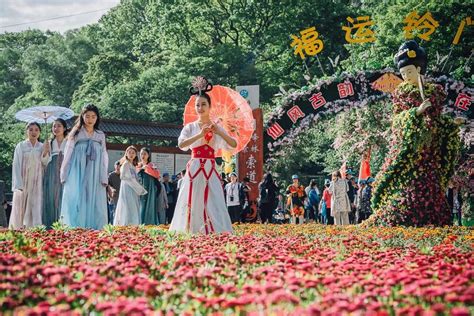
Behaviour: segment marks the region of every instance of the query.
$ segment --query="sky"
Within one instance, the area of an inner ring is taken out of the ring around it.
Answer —
[[[105,13],[120,2],[120,0],[0,0],[0,33],[9,32],[17,32],[29,29],[35,29],[57,31],[62,33],[66,31],[97,22]],[[47,21],[38,21],[52,19]]]

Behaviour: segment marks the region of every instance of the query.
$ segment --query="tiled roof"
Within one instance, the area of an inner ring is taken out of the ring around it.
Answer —
[[[158,139],[168,139],[172,140],[178,138],[181,132],[182,126],[178,125],[155,123],[145,122],[112,120],[102,119],[100,127],[107,135],[114,136],[139,136]]]

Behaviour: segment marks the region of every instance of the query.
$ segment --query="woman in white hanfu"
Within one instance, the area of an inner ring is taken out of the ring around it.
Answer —
[[[351,210],[350,201],[347,192],[349,191],[349,187],[347,181],[341,177],[341,173],[339,171],[335,171],[332,175],[332,181],[330,185],[329,190],[331,194],[331,213],[330,215],[334,217],[336,225],[349,225],[349,213]]]
[[[196,96],[195,109],[199,116],[198,120],[186,125],[181,132],[178,141],[179,148],[185,151],[191,148],[193,156],[186,166],[187,171],[181,185],[173,219],[169,230],[190,233],[201,233],[205,234],[227,232],[232,233],[232,226],[226,205],[220,176],[216,170],[215,153],[218,149],[225,149],[229,150],[237,146],[237,142],[219,125],[210,120],[211,97],[205,92],[211,91],[212,87],[206,80],[206,84],[202,90],[194,87]]]
[[[121,160],[120,176],[121,182],[120,187],[120,191],[114,218],[114,225],[118,226],[133,225],[140,225],[140,196],[146,194],[147,192],[139,182],[136,170],[136,166],[138,163],[138,151],[135,146],[130,146],[126,149],[124,157]]]
[[[12,182],[13,200],[12,211],[9,224],[9,229],[16,229],[27,228],[37,226],[42,224],[42,205],[43,167],[41,159],[43,149],[43,145],[39,140],[41,129],[39,124],[35,122],[30,122],[26,127],[28,139],[19,143],[15,148],[12,172]]]

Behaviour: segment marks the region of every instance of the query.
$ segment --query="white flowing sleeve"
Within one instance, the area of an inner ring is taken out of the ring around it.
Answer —
[[[120,171],[120,175],[121,181],[128,184],[133,190],[137,195],[143,195],[147,193],[147,192],[144,188],[138,181],[131,173],[130,168],[132,167],[129,162],[125,162],[121,167]]]
[[[49,163],[51,159],[51,157],[49,153],[45,156],[42,156],[42,153],[41,156],[41,160],[43,167],[46,167]]]
[[[178,144],[179,144],[185,140],[188,139],[194,135],[192,135],[191,124],[186,124],[181,131],[180,135],[178,139]],[[181,148],[181,150],[186,151],[190,149],[191,145]]]
[[[19,190],[23,190],[22,166],[23,162],[23,153],[21,143],[19,143],[16,147],[14,153],[14,157],[12,167],[12,191]]]
[[[68,139],[66,145],[65,145],[63,162],[62,163],[60,173],[60,179],[61,183],[65,182],[69,173],[70,164],[76,141],[76,137],[72,138],[74,139]]]
[[[107,151],[106,147],[106,143],[105,134],[101,134],[101,143],[103,152],[102,155],[102,161],[101,180],[101,184],[107,185],[108,183],[108,168],[109,160]]]

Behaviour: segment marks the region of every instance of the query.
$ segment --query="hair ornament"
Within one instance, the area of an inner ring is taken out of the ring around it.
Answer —
[[[416,56],[416,51],[412,50],[408,50],[407,55],[409,58],[415,58]]]
[[[193,95],[201,95],[205,93],[210,92],[213,88],[213,86],[205,77],[201,76],[197,76],[192,82],[192,84],[189,90],[189,92]]]

